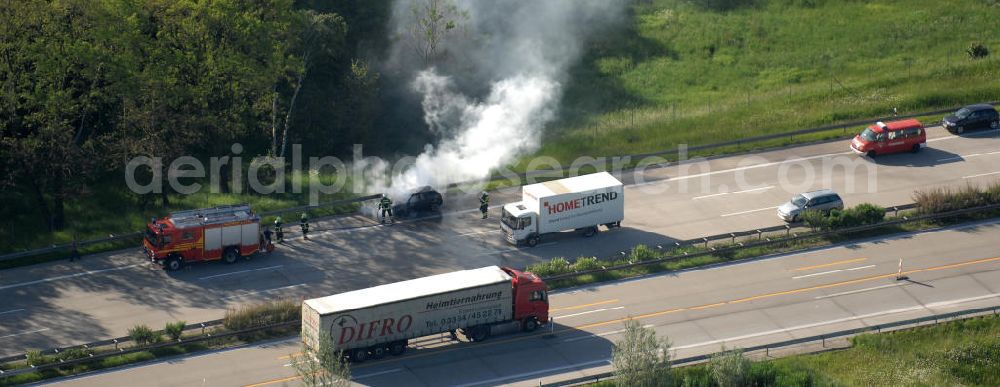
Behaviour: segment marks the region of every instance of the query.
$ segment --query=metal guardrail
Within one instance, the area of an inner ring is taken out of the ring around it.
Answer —
[[[224,333],[215,335],[203,333],[198,337],[173,341],[164,341],[159,343],[143,346],[134,346],[126,349],[122,349],[70,360],[53,362],[40,365],[29,365],[29,367],[10,370],[6,371],[0,370],[0,378],[15,376],[21,374],[39,371],[47,369],[68,366],[96,361],[111,357],[152,350],[167,347],[190,344],[210,340],[220,339],[279,328],[290,327],[299,325],[301,321],[288,321],[237,331]],[[9,361],[26,359],[23,355]],[[89,348],[85,345],[71,348]],[[104,344],[104,345],[117,344],[117,341]],[[201,326],[195,323],[194,327]],[[126,341],[132,341],[125,337]],[[217,320],[220,325],[221,320]]]
[[[635,267],[665,263],[682,259],[713,255],[732,253],[744,248],[773,245],[791,242],[808,238],[815,238],[854,233],[920,221],[948,218],[977,212],[995,210],[1000,209],[1000,204],[989,205],[963,209],[942,213],[923,215],[881,222],[874,224],[841,229],[812,232],[802,234],[790,233],[791,225],[781,226],[737,233],[722,234],[680,242],[676,242],[672,245],[656,245],[656,249],[661,251],[668,247],[675,248],[700,244],[704,244],[708,250],[694,253],[670,256],[657,259],[630,263],[622,265],[580,271],[544,277],[545,282],[591,274],[597,274],[609,271],[621,270]],[[709,247],[708,243],[714,241],[728,239],[735,241],[736,236],[761,235],[764,230],[776,231],[785,230],[789,232],[789,236],[774,239],[768,238],[762,238],[755,242],[739,243],[729,247],[719,248]],[[891,207],[889,209],[901,210],[905,208],[915,208],[915,204]],[[622,251],[615,258],[628,255],[627,251]],[[797,227],[804,227],[800,223]]]
[[[133,341],[130,336],[125,336],[116,338],[104,340],[66,347],[53,348],[40,351],[40,354],[44,356],[57,355],[68,350],[77,348],[88,349],[111,345],[119,345]],[[205,328],[215,327],[223,323],[222,319],[184,325],[184,331],[200,329],[204,335]],[[0,358],[0,364],[2,364],[26,359],[26,353]],[[155,331],[161,336],[165,334],[165,330]],[[4,375],[1,370],[0,375]]]
[[[271,216],[289,213],[306,211],[310,209],[325,207],[331,207],[361,202],[374,199],[381,198],[380,194],[341,200],[324,203],[313,206],[302,206],[257,213],[260,216]],[[68,252],[72,246],[72,242],[67,244],[55,245],[49,247],[18,252],[0,255],[0,262],[31,256],[39,255],[57,252]],[[142,232],[135,232],[126,234],[116,235],[106,238],[101,238],[77,242],[77,247],[82,247],[93,244],[109,242],[125,239],[134,238],[138,238],[142,236]]]
[[[885,330],[912,328],[931,321],[937,323],[943,320],[948,320],[973,317],[988,313],[996,315],[1000,314],[1000,306],[977,308],[893,322],[845,330],[813,336],[743,348],[744,353],[770,350],[795,345],[822,342],[825,348],[826,340],[873,332],[880,333]],[[593,383],[614,378],[613,372],[605,372],[603,373],[540,385],[548,387],[570,386]],[[701,362],[708,360],[716,353],[672,360],[671,365],[683,365]]]

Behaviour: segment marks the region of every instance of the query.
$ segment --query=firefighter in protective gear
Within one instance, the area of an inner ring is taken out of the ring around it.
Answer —
[[[480,203],[480,207],[479,208],[482,214],[482,219],[487,219],[488,215],[489,197],[487,192],[483,191],[479,199]]]
[[[387,195],[383,194],[382,198],[380,199],[379,206],[381,217],[382,222],[384,222],[387,215],[390,222],[393,222],[392,215],[392,201]]]
[[[300,225],[302,230],[303,238],[304,239],[309,239],[307,233],[308,235],[309,229],[308,216],[304,211],[301,215],[300,220]]]
[[[277,216],[274,222],[275,233],[276,239],[278,243],[283,243],[283,222],[281,216]]]

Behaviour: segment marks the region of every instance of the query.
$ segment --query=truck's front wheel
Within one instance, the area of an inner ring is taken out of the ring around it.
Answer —
[[[537,319],[533,317],[530,317],[525,319],[523,323],[523,330],[526,332],[531,332],[538,328],[539,325]]]
[[[176,271],[181,268],[183,263],[180,257],[174,256],[170,256],[166,261],[164,268],[169,271]]]
[[[598,231],[598,230],[597,226],[591,226],[593,227],[589,227],[584,230],[584,237],[589,237],[587,238],[594,236]]]
[[[526,245],[530,247],[534,247],[538,244],[540,239],[538,235],[531,235],[525,241]]]

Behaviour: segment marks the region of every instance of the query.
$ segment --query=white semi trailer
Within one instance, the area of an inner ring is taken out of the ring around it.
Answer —
[[[608,172],[601,172],[524,186],[522,190],[522,201],[505,205],[501,216],[501,227],[507,241],[513,244],[526,244],[533,247],[538,244],[542,236],[546,234],[570,230],[582,231],[587,238],[599,231],[598,226],[603,225],[609,228],[619,227],[624,217],[624,197],[623,184]]]
[[[388,354],[399,355],[405,351],[409,339],[452,331],[459,331],[472,341],[482,341],[491,335],[518,330],[531,331],[548,321],[547,288],[542,279],[531,273],[495,266],[453,272],[373,287],[304,301],[302,305],[301,340],[315,350],[320,348],[320,335],[328,334],[333,350],[341,350],[354,362],[380,358]]]

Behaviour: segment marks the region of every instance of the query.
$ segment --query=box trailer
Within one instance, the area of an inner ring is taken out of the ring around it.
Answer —
[[[507,241],[513,244],[537,245],[542,236],[546,234],[571,230],[582,231],[587,238],[599,231],[598,225],[604,225],[608,228],[619,227],[624,217],[624,198],[623,183],[607,172],[591,174],[529,185],[522,187],[522,201],[504,205],[501,218],[501,228]]]
[[[476,342],[484,340],[490,336],[516,330],[532,331],[548,321],[548,305],[546,284],[534,274],[496,266],[482,268],[453,272],[373,287],[304,301],[302,305],[302,325],[301,338],[306,345],[317,350],[321,348],[321,335],[328,335],[331,350],[342,350],[351,361],[358,362],[380,358],[388,354],[398,355],[406,351],[408,339],[446,332],[460,332],[470,340]]]

